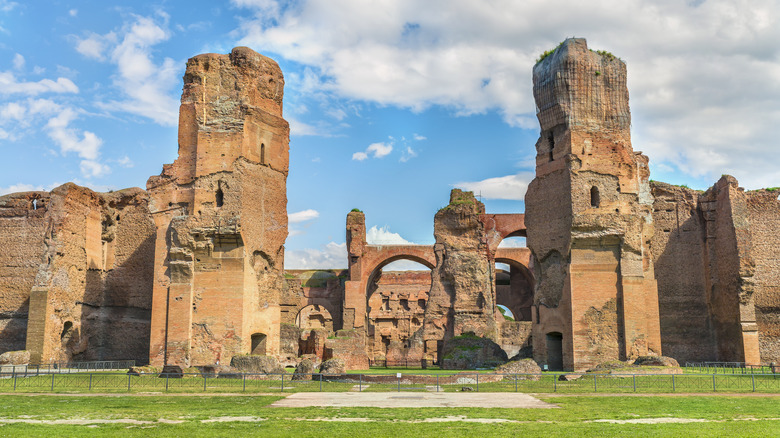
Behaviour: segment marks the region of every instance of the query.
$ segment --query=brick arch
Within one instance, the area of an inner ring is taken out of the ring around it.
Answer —
[[[495,262],[507,264],[510,266],[510,285],[496,285],[496,304],[504,305],[511,310],[516,321],[532,321],[532,310],[535,281],[533,274],[527,265],[516,257],[506,257],[513,254],[502,254],[503,257],[496,256]]]
[[[365,326],[369,283],[371,279],[381,268],[394,261],[405,259],[420,263],[432,270],[436,264],[435,254],[431,245],[369,245],[365,244],[362,248],[362,255],[351,263],[351,272],[358,274],[345,283],[345,292],[344,303],[345,315],[344,322],[345,328],[356,328]],[[351,320],[352,326],[347,327]],[[354,311],[353,315],[347,314]]]
[[[527,233],[526,227],[524,221],[524,214],[481,214],[480,219],[484,227],[486,240],[492,254],[495,254],[501,241],[508,237],[526,237]]]

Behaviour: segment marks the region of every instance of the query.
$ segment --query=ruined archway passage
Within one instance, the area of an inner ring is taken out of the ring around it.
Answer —
[[[399,260],[408,260],[419,263],[429,269],[433,269],[436,262],[433,247],[428,245],[373,245],[363,244],[361,248],[361,256],[357,257],[350,254],[350,280],[345,282],[345,288],[343,322],[344,328],[366,328],[367,302],[369,284],[384,266]]]
[[[503,258],[496,258],[496,263],[508,265],[509,269],[507,273],[497,270],[496,279],[496,303],[505,306],[512,312],[515,321],[532,321],[532,315],[533,298],[534,286],[534,279],[532,274],[528,267],[513,259]]]
[[[366,321],[367,349],[370,357],[375,360],[384,361],[389,364],[398,364],[407,362],[410,339],[422,326],[431,286],[431,267],[418,263],[414,263],[420,270],[394,270],[398,264],[382,262],[369,276],[366,293]],[[403,257],[398,260],[409,260]]]
[[[480,214],[480,220],[483,224],[489,250],[491,255],[494,256],[502,240],[509,237],[526,237],[525,214]]]

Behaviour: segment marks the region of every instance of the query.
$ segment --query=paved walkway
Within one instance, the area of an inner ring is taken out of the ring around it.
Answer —
[[[315,393],[294,393],[281,400],[274,402],[271,407],[372,407],[395,408],[446,407],[474,407],[489,408],[493,407],[508,408],[556,408],[556,405],[544,402],[527,394],[519,393],[488,393],[484,392],[474,393],[427,393],[353,392],[339,393],[317,392]]]

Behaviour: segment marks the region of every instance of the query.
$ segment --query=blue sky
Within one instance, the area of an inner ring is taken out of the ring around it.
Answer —
[[[233,46],[246,45],[277,60],[285,73],[285,117],[292,126],[288,188],[290,227],[285,263],[290,267],[344,267],[344,225],[346,213],[355,206],[366,213],[372,241],[433,243],[433,214],[447,203],[451,187],[474,189],[492,212],[522,212],[524,190],[533,175],[534,146],[538,133],[531,90],[531,69],[538,54],[570,36],[587,37],[590,48],[610,50],[628,63],[634,147],[650,156],[652,178],[704,189],[725,173],[733,174],[748,189],[780,185],[777,157],[780,120],[780,3],[776,1],[679,1],[595,0],[590,2],[547,0],[510,1],[308,0],[281,2],[270,0],[197,1],[65,1],[31,2],[0,0],[0,193],[51,188],[70,180],[100,191],[139,186],[177,156],[176,123],[185,59],[203,52],[228,53]]]

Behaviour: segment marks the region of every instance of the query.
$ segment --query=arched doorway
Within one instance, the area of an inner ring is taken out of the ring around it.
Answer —
[[[329,333],[333,332],[333,321],[330,311],[324,306],[314,304],[312,305],[308,305],[301,309],[296,317],[296,326],[307,331],[314,329],[326,329]]]
[[[369,356],[375,360],[385,360],[388,364],[404,363],[408,360],[419,360],[420,358],[409,358],[408,353],[411,346],[409,340],[422,326],[426,306],[431,285],[431,266],[425,261],[405,256],[400,256],[379,265],[370,276],[367,287],[367,318],[368,348]]]

